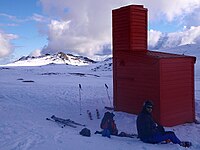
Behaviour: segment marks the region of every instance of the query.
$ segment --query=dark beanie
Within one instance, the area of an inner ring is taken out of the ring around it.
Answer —
[[[146,102],[145,100],[143,107],[147,108],[148,107],[153,107],[153,102],[149,100],[147,100]]]

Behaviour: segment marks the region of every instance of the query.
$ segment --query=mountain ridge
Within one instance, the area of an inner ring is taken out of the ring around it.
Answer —
[[[80,66],[94,64],[98,62],[102,62],[102,61],[106,62],[107,59],[110,60],[110,63],[108,63],[108,66],[111,67],[112,59],[112,55],[108,55],[100,56],[99,55],[95,56],[91,59],[87,57],[81,56],[76,56],[72,54],[66,54],[62,52],[59,52],[55,54],[46,54],[39,56],[24,56],[17,60],[4,66],[38,66],[52,64],[60,64],[71,65]],[[185,55],[194,56],[198,58],[200,58],[200,45],[196,44],[185,44],[187,45],[183,45],[175,47],[158,49],[159,50],[149,49],[152,51],[164,52],[168,53],[172,53],[181,55]]]
[[[97,62],[87,57],[80,56],[76,56],[72,54],[66,54],[62,52],[59,52],[55,54],[46,54],[39,56],[23,56],[17,60],[13,62],[6,65],[7,66],[36,66],[52,64],[58,64],[75,65],[80,66],[92,64]]]

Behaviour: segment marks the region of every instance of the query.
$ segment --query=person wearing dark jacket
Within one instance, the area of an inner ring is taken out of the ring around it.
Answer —
[[[142,141],[146,143],[153,143],[151,144],[159,143],[165,141],[169,141],[175,144],[178,144],[184,147],[188,147],[192,145],[191,144],[190,142],[184,142],[180,141],[178,137],[176,136],[174,132],[170,131],[165,131],[163,127],[160,125],[158,125],[155,123],[151,114],[153,107],[153,103],[150,101],[145,101],[142,110],[138,116],[137,119],[136,123],[137,126],[138,136],[141,140]]]

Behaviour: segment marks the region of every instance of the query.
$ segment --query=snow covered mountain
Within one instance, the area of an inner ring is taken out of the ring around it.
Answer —
[[[9,66],[38,66],[52,64],[60,64],[75,65],[79,66],[93,64],[91,63],[96,63],[96,62],[86,57],[80,56],[75,56],[71,54],[66,54],[62,52],[59,52],[59,53],[51,55],[52,54],[46,54],[38,57],[30,56],[24,56],[22,57],[18,60],[12,63],[6,65]]]
[[[112,71],[112,65],[113,67],[112,62],[112,57],[106,59],[105,60],[100,62],[96,64],[94,68],[93,68],[90,70],[97,71]]]
[[[96,56],[95,55],[92,59],[85,57],[81,56],[77,56],[70,54],[66,54],[62,52],[60,52],[56,54],[47,54],[40,56],[36,57],[32,56],[24,56],[22,57],[18,60],[8,64],[5,66],[39,66],[51,64],[60,64],[75,65],[80,66],[92,64],[99,62],[103,62],[103,65],[101,64],[95,68],[94,69],[94,70],[103,69],[108,70],[112,70],[112,55]],[[188,44],[186,45],[178,46],[171,48],[164,48],[153,50],[154,51],[159,51],[163,52],[172,53],[183,55],[189,55],[194,56],[198,58],[200,58],[200,45],[196,44]],[[107,61],[110,60],[110,62]]]

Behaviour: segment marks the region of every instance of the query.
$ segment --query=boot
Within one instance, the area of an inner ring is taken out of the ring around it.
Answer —
[[[180,146],[185,147],[191,147],[192,145],[192,143],[188,141],[182,141],[180,144]]]

